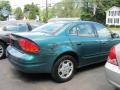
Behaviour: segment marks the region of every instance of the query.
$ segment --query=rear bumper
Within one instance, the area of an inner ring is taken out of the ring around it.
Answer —
[[[18,63],[14,61],[13,60],[10,56],[9,59],[10,62],[15,68],[16,69],[23,72],[28,73],[48,73],[49,72],[47,68],[45,67],[47,67],[47,63],[37,64],[31,64],[33,63],[29,64],[26,64]],[[14,58],[15,60],[15,57]]]
[[[120,88],[120,71],[119,67],[111,64],[107,62],[105,66],[106,72],[106,77],[109,82],[113,85],[119,88]]]
[[[36,60],[39,61],[40,62],[36,62],[35,56],[34,58],[34,56],[23,53],[13,48],[12,49],[10,45],[7,49],[8,59],[10,62],[15,68],[16,69],[26,73],[50,73],[52,68],[53,67],[50,67],[49,61],[51,60],[45,60],[47,59],[43,60],[43,58],[39,60]]]

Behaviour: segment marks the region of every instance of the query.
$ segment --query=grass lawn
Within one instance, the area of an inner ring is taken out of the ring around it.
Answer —
[[[109,29],[113,31],[113,30],[118,31],[120,31],[120,27],[108,27]]]

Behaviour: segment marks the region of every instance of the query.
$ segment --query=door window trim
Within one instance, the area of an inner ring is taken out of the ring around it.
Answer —
[[[92,23],[79,23],[75,25],[70,28],[68,34],[69,32],[69,35],[73,36],[86,37],[98,37],[96,33],[96,31]],[[72,28],[77,26],[81,24],[87,24],[91,26],[93,34],[95,35],[93,36],[82,36],[78,35],[78,31],[76,35],[74,34],[70,34],[70,31]]]
[[[97,28],[95,26],[96,22],[95,24],[92,24],[93,27],[96,34],[96,37],[100,38],[98,32]],[[108,31],[109,31],[110,35],[112,35],[112,32],[112,31],[108,29],[108,28],[104,26]],[[97,24],[103,25],[99,23],[98,23]],[[110,39],[113,37],[111,36],[111,38],[107,38]]]

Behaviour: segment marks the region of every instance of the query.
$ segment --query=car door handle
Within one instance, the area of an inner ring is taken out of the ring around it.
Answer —
[[[80,43],[76,44],[79,45],[83,45]]]
[[[102,44],[108,44],[106,42],[102,42]]]

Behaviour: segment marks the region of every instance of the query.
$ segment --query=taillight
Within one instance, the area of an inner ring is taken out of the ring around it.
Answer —
[[[110,50],[108,57],[108,62],[115,65],[118,65],[116,56],[116,52],[115,47],[112,47]]]
[[[25,51],[31,53],[38,53],[40,50],[39,46],[33,42],[29,40],[25,39],[20,39],[19,42],[20,47]]]

